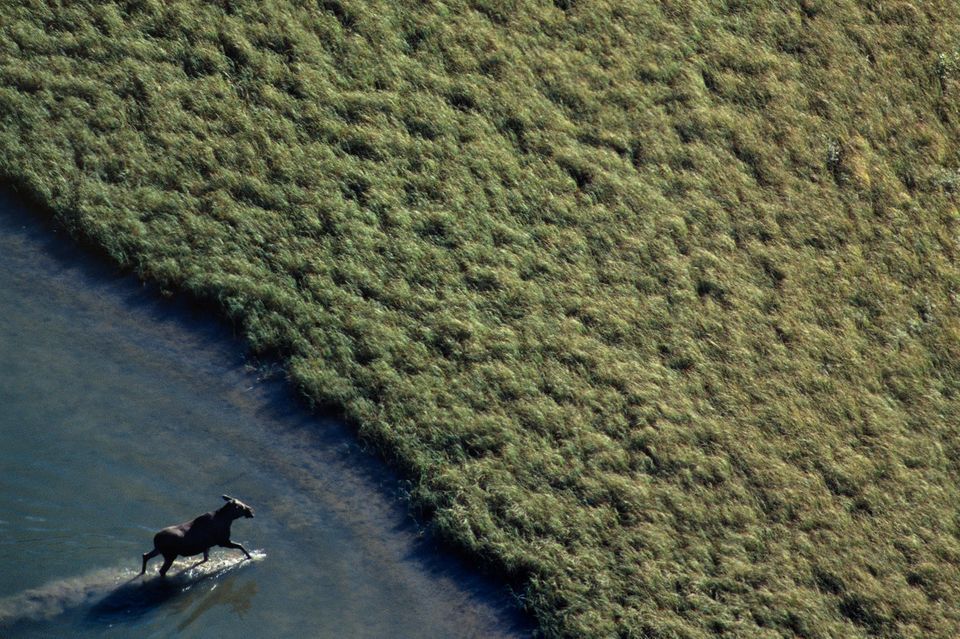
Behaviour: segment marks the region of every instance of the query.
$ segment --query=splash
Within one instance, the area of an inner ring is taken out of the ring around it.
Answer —
[[[121,584],[134,578],[138,572],[131,569],[112,568],[94,571],[81,576],[53,581],[38,587],[0,600],[0,626],[7,625],[26,620],[36,621],[53,618],[72,608],[93,603]]]
[[[174,564],[166,578],[161,578],[148,569],[148,574],[141,578],[136,570],[125,567],[118,567],[96,570],[80,576],[52,581],[40,586],[0,600],[0,628],[24,621],[40,621],[52,619],[72,609],[90,606],[90,614],[95,617],[122,616],[137,616],[155,608],[163,603],[184,593],[203,581],[218,578],[230,572],[267,558],[262,550],[253,550],[251,560],[239,559],[233,555],[218,555],[203,563],[181,560]]]

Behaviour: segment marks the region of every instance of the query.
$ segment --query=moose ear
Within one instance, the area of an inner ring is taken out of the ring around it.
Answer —
[[[222,495],[222,499],[227,502],[232,501],[233,498],[227,495]]]

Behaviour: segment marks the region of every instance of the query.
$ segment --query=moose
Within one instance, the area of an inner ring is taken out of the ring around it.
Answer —
[[[142,567],[140,575],[145,574],[148,561],[158,555],[163,555],[164,562],[159,571],[160,576],[165,576],[177,556],[193,556],[202,553],[204,563],[209,559],[209,550],[212,546],[239,549],[251,560],[251,556],[242,545],[230,540],[230,530],[232,521],[241,517],[254,518],[254,510],[240,501],[227,495],[221,497],[227,503],[215,511],[205,513],[188,522],[162,529],[153,537],[154,549],[142,555]]]

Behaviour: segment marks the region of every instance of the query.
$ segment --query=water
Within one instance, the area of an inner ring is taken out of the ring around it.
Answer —
[[[216,637],[235,635],[274,637],[487,637],[528,635],[530,628],[501,586],[480,576],[420,533],[396,499],[397,479],[360,447],[343,423],[306,414],[282,381],[246,364],[228,328],[190,307],[166,300],[87,256],[8,196],[0,194],[0,635],[7,637]],[[153,532],[218,507],[225,492],[255,508],[256,518],[234,521],[232,538],[253,552],[254,561],[243,561],[240,550],[212,549],[210,563],[190,568],[193,560],[179,559],[165,581],[155,576],[162,558],[153,559],[146,578],[137,577],[141,554],[151,549]]]

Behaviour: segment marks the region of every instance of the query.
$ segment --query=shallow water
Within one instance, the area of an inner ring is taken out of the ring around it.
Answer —
[[[344,424],[307,415],[282,382],[247,364],[225,326],[184,305],[169,302],[84,254],[8,196],[0,193],[0,635],[6,637],[218,637],[234,635],[281,637],[475,637],[527,635],[531,629],[500,585],[482,577],[421,534],[396,498],[398,480],[359,446]],[[256,518],[235,521],[232,537],[254,552],[254,561],[243,561],[239,550],[214,549],[209,564],[190,568],[192,561],[180,560],[165,581],[155,576],[162,559],[153,559],[146,579],[134,576],[156,530],[218,507],[221,493],[232,494],[256,508]]]

